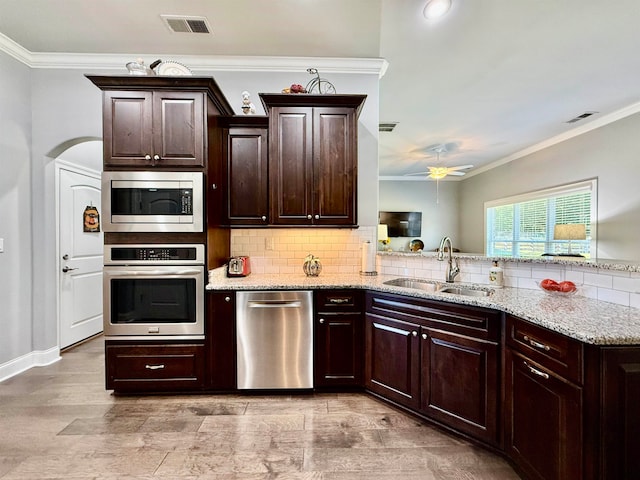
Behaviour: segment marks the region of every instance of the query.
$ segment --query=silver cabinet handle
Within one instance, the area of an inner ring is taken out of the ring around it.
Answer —
[[[156,161],[160,160],[160,156],[156,154],[153,157],[154,161]]]
[[[114,275],[119,276],[159,276],[188,275],[200,274],[200,271],[195,269],[186,269],[184,270],[174,271],[168,272],[161,270],[139,271],[118,270]]]
[[[423,332],[422,337],[425,341],[428,337],[428,335],[424,333]]]
[[[549,351],[550,347],[546,345],[536,341],[532,339],[528,336],[524,334],[524,340],[530,344],[533,347],[547,351]]]
[[[329,301],[329,303],[334,304],[341,304],[348,303],[350,300],[350,298],[330,298]]]
[[[227,296],[224,298],[225,302],[230,302],[231,300],[232,299],[228,296]]]
[[[314,217],[316,220],[320,218],[320,215],[316,214]]]
[[[549,379],[549,375],[548,374],[537,369],[528,364],[526,361],[523,361],[524,366],[528,368],[531,373],[541,377],[545,379]]]
[[[324,318],[320,318],[319,321],[320,324],[324,324],[325,322]]]
[[[262,221],[266,221],[267,219],[267,217],[263,215],[262,218],[261,216]]]
[[[312,219],[312,215],[308,214],[310,215],[307,215],[307,219],[310,219],[308,220]]]
[[[151,370],[158,370],[166,368],[164,364],[152,365],[147,364],[146,366],[145,364],[145,368]]]
[[[151,156],[148,154],[144,156],[145,160],[149,161],[151,160]]]
[[[212,189],[212,190],[216,190],[218,187],[217,188],[217,184],[214,183],[211,185]]]
[[[67,266],[64,266],[62,269],[63,272],[66,273],[73,270],[77,270],[79,268],[71,268]]]
[[[416,337],[418,335],[417,331],[413,331],[411,332],[412,336]]]

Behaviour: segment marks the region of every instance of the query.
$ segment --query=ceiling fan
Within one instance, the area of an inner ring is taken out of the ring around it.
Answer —
[[[406,176],[412,176],[425,175],[433,179],[438,180],[442,179],[449,175],[456,176],[463,176],[466,172],[460,170],[465,170],[473,167],[473,165],[465,165],[449,167],[441,166],[439,164],[439,158],[441,153],[446,153],[450,151],[445,144],[431,146],[426,150],[437,153],[436,166],[428,166],[428,171],[406,174]]]
[[[439,204],[439,180],[444,178],[449,175],[456,176],[463,176],[466,172],[460,170],[465,170],[473,167],[473,165],[465,165],[449,167],[439,166],[439,161],[440,154],[448,151],[447,146],[443,144],[442,145],[438,145],[428,148],[428,151],[435,152],[437,155],[436,163],[438,166],[428,166],[428,171],[406,174],[408,176],[426,175],[428,177],[436,180],[436,203]]]

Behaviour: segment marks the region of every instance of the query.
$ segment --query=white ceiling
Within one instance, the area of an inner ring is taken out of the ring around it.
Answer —
[[[447,145],[451,152],[440,155],[440,165],[474,164],[473,174],[609,120],[640,110],[640,27],[640,0],[559,0],[455,0],[448,16],[432,24],[421,16],[424,0],[0,0],[0,32],[32,53],[128,53],[131,57],[168,54],[178,61],[180,55],[237,55],[293,57],[385,58],[390,64],[380,83],[380,122],[399,122],[393,133],[380,133],[380,175],[389,176],[423,171],[436,163],[436,154],[428,150],[435,145]],[[206,16],[214,35],[188,35],[171,33],[160,20],[161,13]],[[569,125],[566,121],[589,110],[599,112],[588,119]]]

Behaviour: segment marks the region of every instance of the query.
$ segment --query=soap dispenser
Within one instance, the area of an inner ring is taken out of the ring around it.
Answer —
[[[489,281],[490,285],[496,288],[502,288],[504,280],[503,271],[501,267],[499,266],[497,261],[493,261],[493,265],[489,271]]]

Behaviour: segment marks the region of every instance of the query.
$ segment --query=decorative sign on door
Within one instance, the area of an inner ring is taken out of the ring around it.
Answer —
[[[90,205],[85,208],[83,216],[83,232],[100,232],[100,224],[99,213],[96,207]]]

